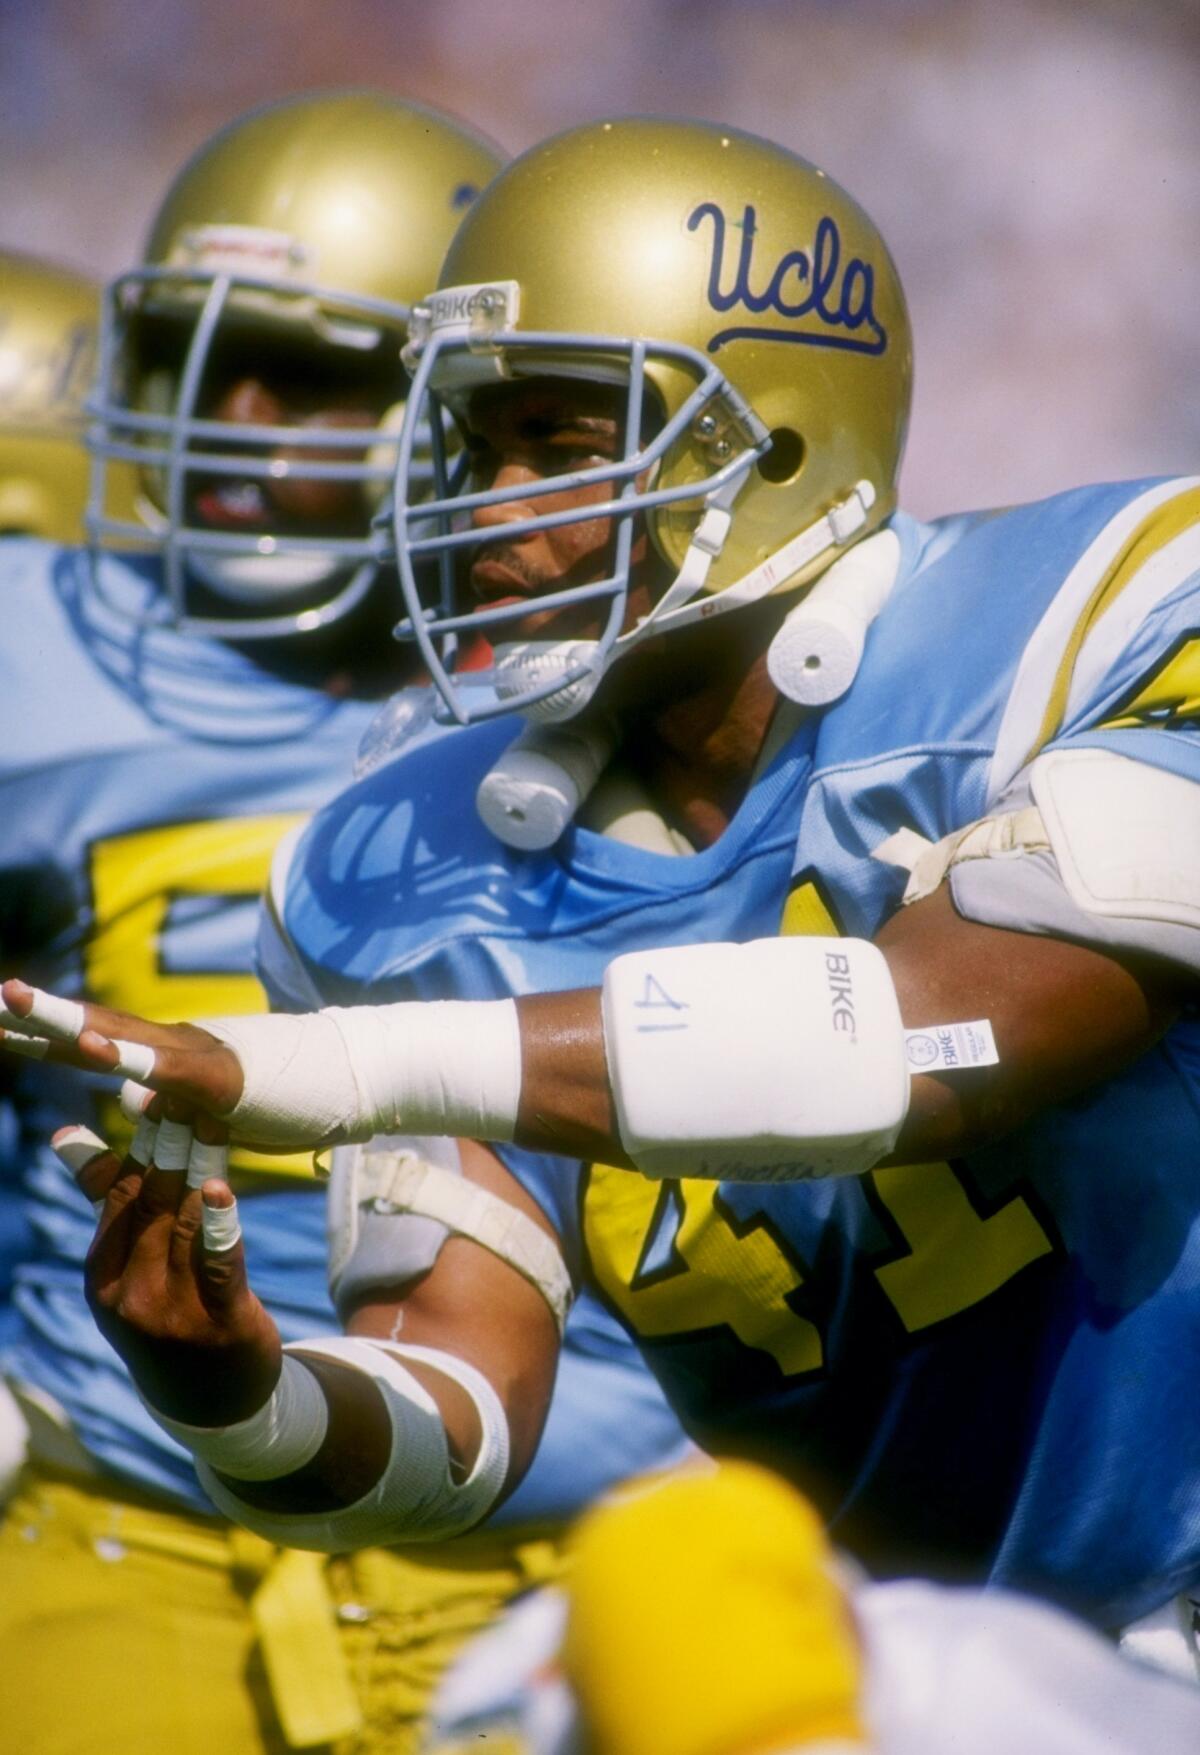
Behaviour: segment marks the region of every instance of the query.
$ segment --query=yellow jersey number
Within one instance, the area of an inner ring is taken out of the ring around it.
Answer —
[[[273,852],[284,833],[304,820],[303,814],[285,813],[169,824],[99,840],[89,852],[93,919],[83,956],[86,990],[96,1002],[163,1022],[266,1011],[268,1002],[259,981],[245,970],[173,972],[163,966],[163,938],[172,902],[178,897],[257,898],[266,886]],[[238,1150],[232,1161],[243,1172],[308,1174],[303,1157],[274,1157]],[[107,1135],[128,1138],[128,1130],[114,1100],[103,1104]]]
[[[592,1266],[601,1289],[637,1334],[651,1339],[725,1325],[747,1346],[770,1354],[787,1377],[819,1372],[824,1362],[821,1330],[792,1307],[805,1284],[805,1269],[763,1217],[741,1222],[721,1201],[718,1184],[690,1179],[658,1185],[620,1168],[598,1164],[590,1169],[584,1204],[585,1238]],[[896,1239],[896,1247],[871,1271],[908,1333],[918,1333],[959,1314],[989,1296],[1029,1264],[1053,1251],[1053,1244],[1023,1196],[1014,1194],[989,1214],[980,1213],[959,1175],[947,1162],[886,1167],[869,1173],[868,1181]],[[781,932],[837,935],[840,929],[816,881],[806,877],[791,891],[781,922]],[[672,1226],[668,1264],[651,1273],[642,1268],[664,1224]]]

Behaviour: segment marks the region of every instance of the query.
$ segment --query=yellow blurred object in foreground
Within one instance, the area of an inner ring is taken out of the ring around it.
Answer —
[[[585,1518],[576,1539],[571,1577],[571,1608],[563,1659],[596,1755],[760,1755],[821,1742],[866,1745],[860,1715],[861,1657],[847,1603],[834,1575],[831,1550],[815,1513],[791,1487],[763,1470],[736,1463],[662,1484]]]

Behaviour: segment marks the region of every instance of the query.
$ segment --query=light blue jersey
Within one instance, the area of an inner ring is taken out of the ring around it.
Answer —
[[[571,1266],[635,1335],[689,1430],[706,1448],[764,1458],[805,1485],[844,1539],[884,1569],[960,1573],[1054,1596],[1113,1626],[1139,1615],[1200,1573],[1200,1028],[1190,1015],[1124,1074],[955,1164],[886,1168],[857,1179],[773,1186],[649,1181],[620,1170],[501,1147],[501,1154],[558,1226]],[[1200,495],[1194,482],[1083,489],[1037,505],[923,526],[897,516],[901,570],[850,692],[825,714],[808,718],[749,792],[722,839],[688,859],[647,853],[574,827],[550,852],[520,854],[491,839],[469,807],[477,785],[512,732],[493,723],[428,744],[364,780],[320,813],[304,836],[277,904],[298,965],[330,1003],[452,996],[485,998],[596,985],[617,953],[704,940],[746,941],[787,930],[872,935],[899,905],[907,873],[872,854],[902,827],[935,840],[984,814],[1041,748],[1096,744],[1200,780]]]
[[[258,903],[278,839],[349,778],[357,748],[378,704],[337,698],[266,669],[253,650],[170,632],[139,633],[132,616],[158,588],[153,564],[105,559],[107,597],[129,607],[130,617],[113,614],[96,598],[83,552],[14,539],[0,548],[5,630],[0,645],[0,692],[8,731],[0,746],[0,799],[5,829],[0,857],[0,943],[5,967],[54,990],[165,1020],[264,1009],[266,1000],[252,972]],[[23,1255],[7,1316],[7,1369],[60,1403],[94,1459],[130,1482],[204,1507],[190,1460],[145,1413],[120,1362],[97,1331],[83,1297],[82,1262],[95,1226],[92,1211],[47,1143],[55,1127],[88,1118],[80,1075],[20,1061],[13,1076],[16,1102],[0,1112],[0,1161],[8,1166],[0,1222],[0,1257]],[[591,1324],[577,1318],[539,1463],[503,1516],[533,1518],[567,1516],[599,1488],[681,1450],[682,1433],[622,1329],[601,1311]],[[251,1280],[287,1340],[338,1331],[326,1289],[324,1197],[304,1158],[271,1162],[246,1154],[238,1184]],[[627,1408],[629,1427],[593,1421],[596,1397]],[[117,1130],[114,1102],[95,1082],[100,1132]]]

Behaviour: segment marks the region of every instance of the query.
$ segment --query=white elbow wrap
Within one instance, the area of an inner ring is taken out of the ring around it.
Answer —
[[[199,1427],[172,1420],[143,1400],[154,1420],[198,1459],[228,1475],[245,1480],[260,1481],[283,1477],[303,1467],[318,1451],[327,1433],[328,1415],[324,1394],[312,1372],[285,1351],[278,1383],[267,1403],[249,1418],[226,1427]]]
[[[392,1428],[391,1454],[379,1481],[361,1500],[333,1512],[274,1514],[247,1504],[201,1459],[196,1466],[200,1481],[217,1508],[232,1519],[280,1545],[331,1552],[410,1541],[438,1541],[461,1533],[485,1517],[504,1484],[509,1464],[509,1433],[502,1403],[486,1377],[464,1361],[439,1349],[356,1337],[337,1337],[293,1343],[287,1350],[327,1358],[368,1377],[385,1400]],[[482,1437],[477,1458],[467,1478],[459,1484],[452,1479],[446,1431],[437,1404],[397,1355],[428,1365],[458,1383],[472,1399],[479,1416]]]
[[[910,1084],[904,1031],[892,978],[882,952],[865,940],[787,936],[744,944],[705,944],[624,955],[608,965],[603,986],[604,1035],[622,1142],[634,1163],[648,1176],[773,1181],[861,1173],[891,1150],[907,1112]]]
[[[519,1027],[514,1002],[506,1001],[412,1002],[374,1007],[330,1008],[315,1013],[204,1020],[204,1027],[235,1051],[243,1071],[243,1094],[228,1119],[237,1134],[256,1143],[283,1146],[364,1140],[375,1134],[396,1132],[511,1140],[520,1096],[521,1060]]]

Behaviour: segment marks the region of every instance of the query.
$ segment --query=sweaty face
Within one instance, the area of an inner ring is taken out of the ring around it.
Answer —
[[[520,492],[528,484],[601,467],[624,454],[624,389],[576,380],[536,379],[474,390],[460,421],[464,445],[471,462],[471,491],[502,487],[514,495],[510,503],[476,510],[472,522],[481,539],[471,558],[468,586],[471,599],[486,608],[528,601],[531,613],[503,629],[502,639],[596,638],[604,623],[603,607],[593,603],[566,606],[539,613],[534,605],[540,596],[603,579],[613,570],[616,526],[611,518],[592,517],[506,539],[505,528],[522,519],[601,504],[614,496],[612,482],[563,484],[562,490],[530,498]],[[637,532],[634,541],[630,618],[646,612],[650,599],[645,534]]]
[[[322,342],[311,336],[280,334],[262,326],[225,324],[218,332],[205,366],[194,411],[198,418],[230,424],[229,444],[209,443],[203,449],[269,460],[278,470],[269,476],[188,472],[187,521],[204,528],[235,532],[317,536],[363,536],[374,504],[358,481],[307,479],[287,469],[320,462],[362,463],[367,449],[252,441],[242,430],[249,426],[370,431],[378,427],[386,411],[405,397],[407,382],[394,336],[386,336],[377,347],[363,352]],[[162,320],[143,325],[138,342],[140,372],[144,383],[159,382],[174,397],[190,334],[189,327]]]

